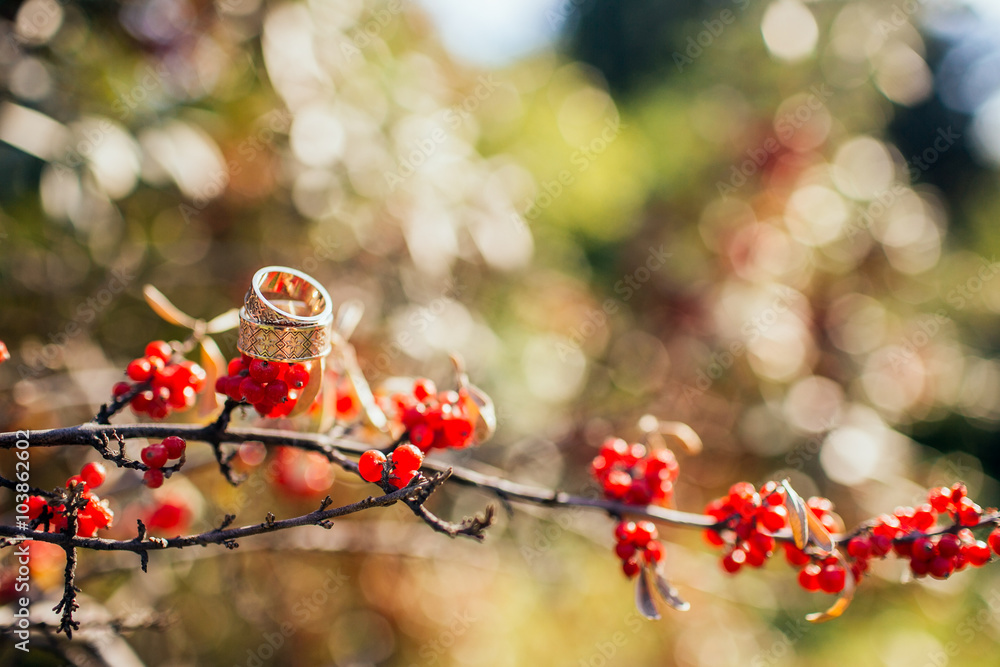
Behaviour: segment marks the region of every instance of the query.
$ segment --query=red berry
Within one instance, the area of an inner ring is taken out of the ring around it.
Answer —
[[[112,393],[115,398],[119,398],[130,391],[133,386],[126,382],[119,382],[114,385],[112,389]]]
[[[791,566],[800,567],[809,563],[811,559],[810,556],[803,551],[799,549],[792,543],[786,542],[783,546],[785,551],[786,559]]]
[[[36,519],[41,515],[42,511],[47,505],[46,500],[40,496],[30,496],[27,501],[28,509],[27,515],[30,520]]]
[[[644,552],[644,557],[648,563],[656,563],[661,561],[665,554],[664,546],[659,541],[653,540],[648,543]]]
[[[277,404],[285,402],[288,398],[289,389],[288,384],[281,380],[273,380],[268,382],[264,389],[264,398],[269,402]]]
[[[721,546],[725,543],[722,537],[714,530],[710,529],[703,530],[703,535],[705,539],[710,545],[715,546]]]
[[[423,459],[423,454],[418,448],[413,445],[403,445],[396,448],[391,455],[396,471],[410,472],[415,471],[422,465]]]
[[[164,480],[164,476],[161,470],[156,468],[152,468],[144,472],[143,477],[143,481],[146,486],[150,488],[157,488],[163,485]]]
[[[990,547],[994,553],[1000,555],[1000,528],[996,528],[989,534],[988,539],[988,543]]]
[[[621,470],[613,470],[607,477],[604,484],[605,494],[613,499],[617,499],[623,497],[630,489],[632,480],[629,474]]]
[[[928,561],[934,557],[935,550],[935,546],[932,540],[926,537],[922,537],[915,540],[912,544],[910,552],[913,559],[918,560]]]
[[[145,348],[145,357],[157,357],[161,359],[165,362],[169,361],[172,355],[172,348],[167,342],[160,340],[149,342]]]
[[[915,576],[920,577],[927,575],[929,573],[930,565],[932,559],[925,560],[914,559],[910,561],[910,569]]]
[[[67,479],[66,486],[67,489],[73,488],[75,486],[79,485],[83,485],[84,490],[86,490],[88,486],[85,481],[81,475],[73,475]]]
[[[635,535],[637,528],[636,524],[631,521],[622,521],[615,527],[615,537],[620,542],[631,542]]]
[[[774,533],[779,531],[785,526],[787,514],[785,507],[781,505],[769,506],[760,516],[763,527],[769,532]]]
[[[183,409],[193,406],[196,399],[196,393],[193,387],[189,386],[183,388],[172,390],[168,398],[168,404],[175,409]]]
[[[386,456],[381,452],[377,450],[368,450],[359,458],[359,472],[362,478],[369,482],[377,482],[381,481],[386,460]]]
[[[725,570],[730,573],[736,573],[746,561],[746,552],[739,548],[735,548],[723,557],[722,561],[722,565]]]
[[[811,563],[801,570],[798,576],[798,581],[801,587],[807,591],[814,592],[820,590],[820,583],[819,576],[822,571],[820,567],[814,563]]]
[[[963,545],[962,553],[973,567],[980,567],[986,564],[990,559],[990,551],[988,546],[983,541],[978,541],[972,544]]]
[[[840,592],[844,588],[846,581],[846,572],[844,568],[839,565],[826,565],[822,570],[818,576],[820,588],[824,591],[831,594]]]
[[[755,548],[751,548],[746,551],[746,564],[758,568],[763,567],[767,557],[767,553]]]
[[[295,388],[302,388],[309,382],[310,376],[309,372],[300,364],[294,364],[286,373],[285,380],[290,387]]]
[[[470,444],[474,431],[474,426],[470,420],[463,418],[452,418],[444,421],[444,435],[449,447],[456,448],[463,448]]]
[[[870,553],[870,543],[866,538],[859,536],[850,539],[847,545],[847,551],[850,556],[856,559],[867,559]]]
[[[649,542],[657,536],[657,531],[656,526],[652,522],[643,520],[636,523],[636,527],[632,539],[632,543],[639,548],[644,548]]]
[[[950,489],[950,497],[953,503],[958,504],[961,500],[967,496],[967,488],[965,484],[957,481]]]
[[[241,372],[246,370],[246,367],[243,362],[242,358],[235,358],[230,360],[227,367],[227,372],[229,376],[239,376]]]
[[[629,578],[633,578],[641,571],[641,567],[638,561],[633,558],[623,561],[622,568],[625,575]]]
[[[930,575],[937,579],[945,579],[951,574],[953,566],[952,562],[948,557],[938,556],[929,561],[929,566],[928,570]]]
[[[875,534],[870,539],[870,547],[871,555],[877,557],[883,557],[888,554],[892,547],[892,540],[887,536]]]
[[[151,418],[158,420],[163,419],[169,414],[169,408],[166,402],[160,398],[154,398],[149,402],[149,406],[147,412]]]
[[[967,498],[963,498],[959,504],[958,515],[958,524],[965,526],[976,526],[979,522],[982,511],[981,507]]]
[[[950,534],[946,534],[941,536],[937,545],[940,556],[947,559],[958,555],[961,550],[961,541],[956,535]]]
[[[139,358],[132,361],[127,365],[126,373],[131,380],[138,382],[143,382],[148,380],[152,377],[153,369],[148,359],[144,358]]]
[[[264,389],[262,385],[251,377],[247,377],[242,379],[240,386],[240,392],[244,400],[252,404],[261,403],[264,399]]]
[[[91,488],[96,488],[102,485],[106,478],[106,470],[104,465],[98,462],[89,462],[82,467],[80,476],[87,485]]]
[[[130,400],[130,404],[134,412],[138,414],[148,412],[153,396],[151,391],[144,391],[137,394]]]
[[[413,394],[414,398],[421,402],[425,402],[429,397],[434,396],[437,392],[435,384],[431,380],[422,378],[414,381]]]
[[[628,542],[618,542],[615,548],[615,552],[618,557],[623,560],[626,560],[633,557],[637,552],[636,546]]]
[[[144,463],[151,468],[157,469],[163,467],[166,463],[168,459],[167,449],[161,444],[157,444],[146,445],[141,452],[141,458]]]
[[[425,451],[431,448],[435,439],[435,434],[433,430],[425,424],[418,424],[409,429],[409,438],[412,444]]]
[[[928,502],[937,513],[944,513],[948,511],[951,505],[950,490],[945,487],[936,487],[929,490],[928,495]]]
[[[389,478],[389,483],[396,488],[399,489],[407,485],[415,476],[415,471],[394,471],[393,475]]]
[[[935,525],[936,521],[935,513],[931,505],[927,504],[919,506],[915,511],[912,522],[913,527],[918,531],[925,532]]]
[[[262,359],[254,359],[249,366],[249,376],[261,384],[265,384],[277,378],[279,371],[278,363]]]
[[[184,453],[186,448],[186,444],[184,440],[177,436],[169,436],[163,440],[161,444],[165,447],[169,459],[179,459]]]

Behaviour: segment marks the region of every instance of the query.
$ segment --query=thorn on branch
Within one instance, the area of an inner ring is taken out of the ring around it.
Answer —
[[[222,522],[217,530],[222,531],[229,527],[237,517],[233,514],[226,514]]]
[[[327,495],[321,502],[318,510],[323,511],[333,503],[331,496]]]
[[[272,526],[275,520],[275,517],[273,513],[269,511],[266,515],[265,520],[265,524],[268,526]]]

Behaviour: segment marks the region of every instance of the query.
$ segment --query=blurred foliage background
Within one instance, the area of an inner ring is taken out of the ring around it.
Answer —
[[[209,318],[239,303],[256,268],[285,263],[321,278],[337,301],[361,298],[367,312],[353,340],[370,379],[419,374],[449,383],[448,352],[459,352],[498,405],[501,426],[493,443],[454,459],[503,470],[516,480],[593,493],[585,467],[607,434],[636,438],[642,414],[691,423],[707,444],[701,457],[682,457],[677,505],[695,512],[735,481],[789,478],[800,493],[830,496],[847,525],[920,499],[926,486],[962,479],[982,505],[998,505],[1000,390],[998,236],[1000,141],[999,14],[990,0],[749,0],[490,2],[183,0],[26,0],[0,9],[0,333],[14,357],[0,368],[0,422],[5,430],[54,427],[88,420],[147,340],[185,335],[156,318],[141,299],[141,285],[152,282],[189,314]],[[502,521],[485,545],[451,543],[395,509],[338,522],[333,530],[247,540],[236,552],[210,549],[154,557],[145,576],[132,558],[87,553],[81,566],[85,611],[128,618],[156,609],[176,618],[168,630],[89,639],[113,664],[810,665],[993,665],[1000,629],[997,568],[904,585],[894,559],[874,569],[845,618],[808,628],[801,617],[829,601],[800,591],[780,556],[762,570],[728,578],[696,533],[667,529],[669,571],[694,608],[652,624],[639,619],[612,553],[611,520],[583,512],[551,514],[527,507]],[[206,529],[230,511],[246,522],[308,510],[317,499],[291,496],[252,446],[240,455],[253,474],[246,486],[231,490],[206,458],[153,494],[118,472],[108,492],[122,538],[150,503],[182,505],[192,530]],[[33,452],[33,484],[56,486],[83,461],[59,452]],[[0,655],[29,664],[100,664],[81,645],[17,657],[7,643]],[[470,513],[489,499],[475,492],[448,490],[435,501],[445,513]],[[36,593],[57,596],[59,562],[46,571],[39,557]],[[340,476],[331,493],[345,503],[366,491]]]

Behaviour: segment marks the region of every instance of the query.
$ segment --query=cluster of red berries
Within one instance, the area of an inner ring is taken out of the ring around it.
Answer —
[[[291,413],[296,404],[302,389],[310,382],[310,371],[301,363],[286,363],[253,358],[245,354],[230,361],[227,369],[228,375],[217,378],[215,392],[224,394],[233,400],[251,404],[261,416],[272,418],[284,417]]]
[[[722,534],[715,529],[705,530],[705,538],[714,546],[732,545],[729,551],[723,556],[722,565],[727,572],[735,573],[745,564],[760,568],[773,553],[775,541],[771,534],[782,530],[787,524],[787,511],[785,507],[785,490],[773,482],[767,482],[758,492],[753,485],[747,482],[739,482],[730,488],[728,495],[711,501],[705,508],[705,513],[724,525]]]
[[[183,410],[194,406],[197,395],[204,387],[206,372],[196,363],[186,360],[172,362],[173,350],[167,342],[161,340],[151,342],[146,346],[144,356],[133,360],[127,365],[126,374],[135,384],[149,385],[130,399],[131,409],[137,414],[146,414],[155,419],[165,419],[172,410]],[[116,399],[132,391],[136,385],[125,382],[120,382],[113,386],[113,395]]]
[[[114,513],[109,509],[107,500],[102,500],[90,491],[104,484],[106,476],[106,469],[101,463],[91,462],[84,465],[79,474],[69,477],[66,483],[67,489],[80,488],[82,497],[86,500],[85,506],[77,512],[76,536],[91,537],[95,536],[98,530],[109,527],[114,519]],[[27,502],[29,519],[34,520],[39,518],[47,506],[52,516],[49,522],[50,528],[56,531],[64,530],[68,525],[65,504],[49,505],[47,500],[40,496],[30,496]]]
[[[384,476],[388,475],[387,483],[398,489],[404,487],[413,479],[423,462],[423,452],[413,445],[401,445],[391,452],[388,458],[381,452],[377,450],[368,450],[359,458],[359,473],[364,480],[374,483],[380,482]]]
[[[616,555],[621,559],[623,572],[629,578],[633,578],[641,571],[643,561],[653,567],[663,559],[665,553],[663,545],[657,539],[658,535],[656,527],[651,521],[622,521],[616,527],[614,532],[617,542],[615,548]]]
[[[679,466],[673,452],[668,449],[660,449],[649,453],[642,444],[628,444],[623,439],[611,437],[605,440],[599,454],[591,463],[591,472],[600,484],[607,498],[635,505],[666,504],[670,501],[679,472]]]
[[[148,488],[157,488],[163,485],[164,479],[162,468],[167,464],[168,460],[179,459],[185,454],[186,442],[178,436],[168,436],[160,443],[153,443],[143,448],[140,455],[141,460],[150,468],[144,472],[143,481]]]
[[[396,393],[381,401],[384,411],[403,426],[411,443],[424,452],[431,449],[464,448],[474,444],[475,427],[474,418],[476,408],[468,392],[463,389],[438,392],[434,383],[428,379],[415,379],[411,393]]]
[[[916,577],[930,576],[937,579],[944,579],[969,565],[980,567],[990,561],[990,545],[977,539],[970,528],[979,525],[983,509],[969,498],[964,484],[957,483],[951,487],[933,487],[928,494],[928,502],[916,508],[908,507],[897,508],[892,515],[880,515],[865,534],[855,536],[848,541],[846,550],[853,560],[852,566],[856,579],[860,579],[868,567],[868,560],[873,557],[884,557],[892,550],[899,557],[909,560],[910,570]],[[949,515],[957,532],[939,535],[924,535],[936,526],[939,515]],[[999,534],[995,545],[1000,546]]]

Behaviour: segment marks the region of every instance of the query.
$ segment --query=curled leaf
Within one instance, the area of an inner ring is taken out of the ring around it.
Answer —
[[[497,419],[494,404],[488,394],[470,382],[464,368],[464,362],[460,356],[454,354],[450,356],[454,365],[460,394],[467,397],[466,408],[474,422],[474,438],[476,444],[480,444],[490,439],[497,429]]]
[[[304,413],[312,406],[324,383],[325,372],[325,357],[304,362],[302,362],[309,373],[309,381],[301,391],[294,407],[288,415],[290,417],[294,417]]]
[[[642,616],[649,620],[659,620],[661,616],[655,604],[649,582],[645,567],[639,574],[637,578],[635,602],[637,609]]]
[[[806,513],[810,532],[809,537],[810,541],[825,555],[835,551],[835,543],[832,537],[820,520],[810,509]]]
[[[808,515],[812,514],[801,497],[794,490],[786,479],[780,482],[786,493],[785,504],[795,545],[800,550],[805,548],[809,540],[809,526]]]
[[[838,598],[833,605],[823,612],[819,612],[807,615],[806,620],[812,623],[822,623],[840,617],[849,606],[853,599],[856,588],[856,583],[850,567],[840,553],[836,552],[835,554],[841,565],[846,570],[845,587]]]
[[[206,417],[218,408],[218,399],[215,389],[216,379],[225,373],[226,363],[225,359],[218,346],[212,338],[206,336],[201,339],[199,347],[200,353],[200,364],[206,372],[205,387],[198,401],[198,413],[200,417]]]
[[[384,413],[377,403],[369,385],[358,363],[353,346],[345,342],[335,347],[339,352],[340,361],[352,386],[367,419],[372,426],[381,431],[385,431],[388,427],[388,421]]]
[[[650,574],[654,579],[657,591],[667,604],[679,611],[686,611],[690,609],[690,604],[681,598],[676,590],[659,569],[651,572]]]
[[[163,319],[172,324],[194,330],[198,326],[197,319],[190,316],[185,313],[172,304],[160,291],[151,285],[148,284],[143,286],[143,295],[148,305]]]
[[[225,312],[209,321],[206,325],[206,333],[211,334],[221,333],[236,328],[239,324],[239,309],[231,309]]]
[[[334,324],[334,328],[344,341],[348,340],[354,332],[364,313],[364,303],[357,299],[351,299],[342,303],[337,312]]]
[[[691,426],[683,422],[669,421],[663,421],[658,423],[658,430],[662,435],[670,437],[680,443],[683,448],[690,454],[697,454],[701,452],[703,448],[703,443],[701,439]]]

